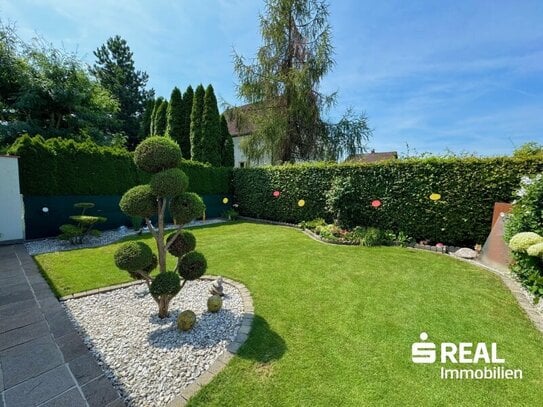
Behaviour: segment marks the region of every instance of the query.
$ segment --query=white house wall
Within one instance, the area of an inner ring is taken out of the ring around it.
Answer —
[[[234,149],[235,167],[241,167],[243,162],[245,167],[256,166],[271,165],[271,158],[268,156],[264,157],[258,161],[254,162],[254,161],[249,162],[243,152],[240,146],[241,140],[249,136],[238,136],[233,137]]]
[[[18,165],[18,158],[9,156],[0,156],[0,212],[2,215],[2,222],[0,222],[0,242],[18,241],[24,239],[24,213],[22,199],[20,192]]]

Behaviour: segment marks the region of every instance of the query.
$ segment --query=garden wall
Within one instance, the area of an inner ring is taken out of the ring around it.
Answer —
[[[24,197],[26,235],[27,239],[59,235],[58,227],[62,224],[69,223],[68,217],[79,212],[72,207],[75,202],[93,202],[97,206],[88,213],[107,217],[109,221],[98,228],[106,229],[130,224],[130,219],[119,210],[118,203],[123,193],[132,187],[149,181],[149,175],[137,169],[133,161],[132,154],[123,149],[99,146],[91,142],[81,143],[64,139],[51,139],[45,140],[39,136],[23,136],[16,141],[7,153],[19,156],[19,173],[22,193]],[[222,203],[222,198],[230,196],[232,170],[228,168],[218,168],[197,162],[185,161],[179,166],[189,177],[189,191],[199,193],[207,205],[206,214],[207,218],[219,216],[229,206]],[[48,212],[42,212],[44,207],[48,207]]]
[[[511,202],[514,191],[518,189],[521,175],[543,172],[543,158],[524,159],[504,158],[430,158],[392,161],[381,163],[361,165],[346,165],[324,164],[234,169],[233,184],[236,198],[242,215],[286,222],[297,222],[322,217],[331,220],[332,216],[326,209],[326,196],[335,178],[344,180],[343,206],[347,212],[341,215],[355,220],[357,225],[372,226],[404,232],[417,240],[428,239],[454,245],[470,245],[484,242],[490,230],[494,202]],[[440,200],[433,201],[428,197],[433,193],[442,195]],[[373,200],[380,200],[381,206],[375,209],[371,204]],[[297,203],[304,199],[304,207]]]

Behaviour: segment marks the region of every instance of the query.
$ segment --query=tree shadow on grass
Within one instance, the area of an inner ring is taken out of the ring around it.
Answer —
[[[267,363],[281,359],[287,349],[286,343],[281,336],[271,329],[267,321],[259,315],[254,315],[251,331],[246,341],[237,352],[237,356],[246,359],[262,363]]]

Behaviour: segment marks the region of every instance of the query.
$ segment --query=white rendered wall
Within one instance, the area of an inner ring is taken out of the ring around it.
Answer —
[[[240,146],[241,141],[247,136],[237,136],[233,137],[234,149],[235,167],[239,168],[241,166],[240,164],[242,161],[245,165],[245,167],[269,165],[271,164],[271,160],[269,156],[266,156],[256,162],[253,161],[249,162],[243,152]]]
[[[0,215],[2,220],[0,222],[0,242],[11,241],[15,241],[24,239],[24,212],[22,198],[19,185],[18,158],[10,156],[0,156]]]

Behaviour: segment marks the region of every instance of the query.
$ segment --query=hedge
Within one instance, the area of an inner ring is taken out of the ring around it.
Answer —
[[[510,202],[522,175],[543,172],[543,158],[505,158],[433,158],[400,160],[371,164],[307,164],[287,166],[235,169],[233,176],[234,189],[240,213],[247,216],[286,222],[298,222],[322,217],[331,222],[331,215],[326,209],[326,196],[335,178],[350,180],[351,191],[345,195],[349,210],[358,225],[372,226],[404,232],[418,240],[427,239],[453,245],[470,245],[484,242],[490,230],[494,202]],[[441,194],[441,200],[433,201],[428,198],[433,193]],[[375,209],[371,204],[373,200],[381,200],[381,206]],[[306,201],[304,206],[298,206],[299,199]],[[274,197],[274,191],[278,191],[280,195]]]
[[[120,195],[130,188],[138,184],[148,183],[150,175],[138,170],[133,161],[132,153],[120,148],[100,146],[89,141],[85,142],[56,138],[45,140],[40,136],[31,137],[24,134],[8,149],[8,154],[19,156],[19,169],[22,194],[30,196],[95,195]],[[230,192],[231,168],[219,168],[192,161],[183,161],[180,167],[189,177],[189,191],[203,195],[212,194],[226,194]]]

